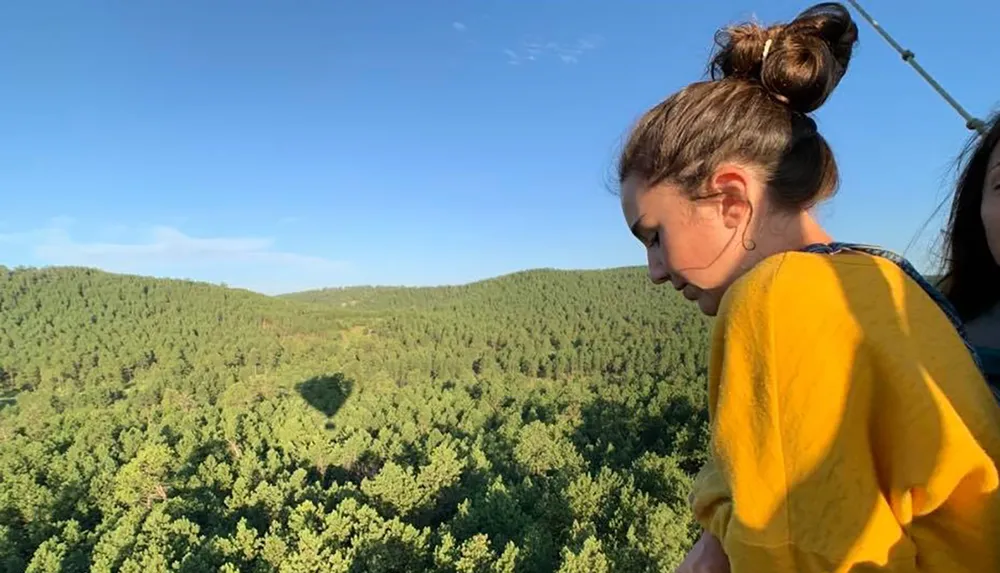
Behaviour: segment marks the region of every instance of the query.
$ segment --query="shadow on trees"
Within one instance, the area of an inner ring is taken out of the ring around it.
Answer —
[[[16,398],[20,390],[14,389],[8,389],[6,390],[0,390],[0,411],[9,406],[13,406],[16,402]]]
[[[315,377],[300,383],[296,385],[296,389],[303,398],[313,407],[328,417],[332,417],[343,405],[353,389],[355,383],[342,373]]]

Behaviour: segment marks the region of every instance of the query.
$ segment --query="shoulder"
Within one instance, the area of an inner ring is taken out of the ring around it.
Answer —
[[[718,314],[721,321],[754,317],[761,319],[774,318],[775,313],[805,312],[809,315],[822,314],[838,308],[843,308],[844,272],[837,267],[842,263],[827,255],[799,252],[784,252],[765,258],[732,284],[723,297]],[[854,282],[854,278],[848,278],[847,282]]]
[[[843,252],[835,255],[795,252],[787,252],[764,260],[733,285],[721,304],[713,338],[714,348],[721,349],[737,340],[755,352],[778,354],[782,360],[824,362],[830,367],[838,363],[878,363],[883,370],[905,370],[908,364],[922,364],[925,370],[943,378],[968,377],[975,379],[977,372],[972,356],[946,314],[920,284],[891,260],[862,253]]]
[[[739,368],[746,373],[756,370],[769,371],[767,384],[776,383],[777,371],[789,372],[802,368],[806,362],[824,370],[824,363],[844,364],[863,338],[863,332],[852,315],[846,291],[857,291],[841,284],[833,257],[814,253],[786,252],[770,256],[761,261],[731,285],[722,299],[713,329],[711,344],[713,371],[720,376],[726,370],[725,379],[735,375],[730,370],[742,361],[750,361]],[[796,365],[793,370],[780,367],[785,362]],[[737,355],[746,357],[734,361]]]
[[[719,317],[734,318],[765,313],[773,317],[790,316],[796,324],[807,318],[828,318],[839,315],[872,326],[898,316],[928,320],[950,327],[950,323],[933,300],[924,292],[921,286],[892,261],[862,253],[845,252],[835,255],[800,252],[795,251],[777,254],[764,259],[731,286],[720,304]]]
[[[723,298],[717,318],[715,342],[720,344],[738,337],[753,344],[756,348],[780,346],[782,356],[797,351],[812,355],[819,347],[832,356],[869,352],[891,361],[914,356],[933,348],[935,353],[946,355],[951,362],[963,360],[968,352],[947,316],[917,282],[891,260],[862,253],[843,252],[835,255],[798,252],[788,252],[767,257],[732,285]]]

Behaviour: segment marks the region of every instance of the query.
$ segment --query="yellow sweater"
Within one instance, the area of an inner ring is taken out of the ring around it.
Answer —
[[[997,463],[1000,458],[1000,410],[951,323],[919,286],[889,261],[854,252],[831,255],[790,252],[769,257],[735,283],[723,299],[712,338],[709,390],[711,429],[710,459],[696,480],[691,502],[700,525],[721,540],[735,573],[866,571],[958,573],[1000,571],[1000,498]]]

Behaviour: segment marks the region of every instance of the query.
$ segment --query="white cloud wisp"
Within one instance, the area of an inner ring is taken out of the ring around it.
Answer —
[[[509,64],[516,65],[527,62],[533,62],[548,58],[554,58],[565,64],[576,64],[585,53],[595,50],[600,46],[602,39],[598,36],[587,36],[569,44],[565,44],[553,41],[545,42],[523,42],[517,50],[508,48],[503,51]]]
[[[58,221],[45,228],[26,232],[0,234],[0,244],[21,246],[40,264],[48,265],[93,267],[112,272],[222,282],[268,294],[334,285],[342,282],[350,267],[347,263],[322,257],[285,251],[276,248],[274,239],[254,237],[195,237],[169,226],[154,226],[141,233],[145,240],[110,242],[93,242],[74,240],[64,222]]]

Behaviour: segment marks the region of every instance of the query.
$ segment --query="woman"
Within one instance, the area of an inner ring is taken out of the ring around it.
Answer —
[[[967,150],[968,156],[958,181],[947,229],[947,266],[943,281],[943,290],[966,325],[969,338],[976,348],[988,378],[995,391],[1000,394],[1000,163],[1000,113],[991,120],[989,132],[983,137],[974,139]]]
[[[646,247],[650,279],[670,284],[715,319],[709,370],[710,460],[697,477],[692,494],[693,513],[706,532],[681,570],[710,572],[716,565],[737,572],[820,572],[858,570],[953,572],[1000,570],[1000,484],[996,461],[1000,456],[1000,413],[944,300],[904,262],[882,251],[835,243],[808,211],[835,191],[839,177],[834,155],[809,114],[823,104],[846,72],[858,30],[842,4],[815,5],[788,24],[765,28],[743,24],[720,36],[710,81],[692,83],[645,113],[634,127],[621,154],[618,173],[625,223]]]

